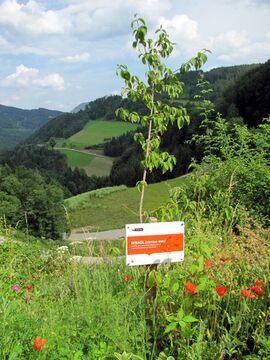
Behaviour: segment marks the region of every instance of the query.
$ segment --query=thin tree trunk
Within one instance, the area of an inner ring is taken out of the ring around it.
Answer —
[[[140,201],[139,212],[140,219],[140,223],[144,222],[143,221],[143,208],[144,196],[146,180],[147,172],[147,168],[145,165],[143,173],[142,186]],[[150,120],[149,124],[147,142],[147,146],[146,150],[145,161],[147,161],[149,155],[150,149],[150,144],[152,128],[152,120]],[[151,117],[153,115],[153,111],[154,95],[154,86],[152,86],[152,106],[150,114]]]

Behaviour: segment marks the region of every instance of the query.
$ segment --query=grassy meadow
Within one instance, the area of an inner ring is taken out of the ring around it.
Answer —
[[[57,149],[62,153],[66,155],[68,163],[71,168],[75,168],[76,167],[84,169],[87,175],[90,176],[94,175],[99,176],[105,176],[109,175],[113,162],[113,158],[102,156],[96,156],[89,153],[83,152],[78,151],[73,149]]]
[[[213,232],[206,221],[194,222],[192,226],[187,226],[185,253],[185,261],[181,263],[159,265],[157,270],[147,275],[146,266],[126,267],[124,260],[116,256],[123,251],[123,242],[111,242],[100,244],[91,241],[83,244],[40,240],[4,227],[0,228],[0,232],[6,239],[0,246],[1,275],[0,280],[1,292],[0,315],[0,359],[22,359],[119,360],[188,360],[211,359],[219,360],[268,359],[270,355],[269,258],[269,235],[264,229],[247,227],[241,229],[241,234],[224,234],[218,226]],[[82,256],[104,256],[108,261],[86,265],[77,260]],[[149,286],[155,286],[157,293],[153,303],[148,296]],[[104,224],[109,219],[103,217]]]
[[[76,167],[84,168],[85,167],[89,166],[93,159],[94,159],[94,155],[84,153],[72,150],[73,149],[59,149],[59,151],[67,156],[69,166],[73,168]]]
[[[79,149],[83,149],[89,146],[100,144],[103,144],[107,140],[121,135],[129,131],[134,130],[138,127],[133,124],[125,122],[117,121],[95,120],[90,120],[87,124],[82,130],[67,139],[57,139],[57,147],[67,147]]]
[[[139,222],[139,217],[138,212],[140,195],[137,188],[129,188],[121,186],[112,188],[112,190],[107,191],[106,188],[85,193],[70,198],[65,201],[71,223],[71,228],[77,228],[86,227],[90,228],[94,231],[98,231],[121,228],[128,223],[135,223]],[[145,210],[150,212],[155,210],[164,204],[169,200],[170,189],[176,186],[184,185],[188,181],[188,177],[183,177],[148,185],[146,190],[145,199]]]

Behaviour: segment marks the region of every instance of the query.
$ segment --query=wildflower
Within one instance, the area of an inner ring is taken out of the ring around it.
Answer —
[[[12,287],[12,290],[16,291],[20,291],[21,289],[20,285],[16,284],[15,283]]]
[[[256,286],[256,285],[252,287],[251,288],[250,290],[258,296],[263,296],[265,295],[265,291],[264,290],[261,286]]]
[[[215,290],[218,295],[221,296],[221,297],[226,295],[227,293],[227,287],[223,285],[216,287]]]
[[[214,263],[212,260],[208,259],[206,259],[204,263],[206,267],[211,267],[215,264]]]
[[[36,350],[40,350],[46,343],[46,341],[42,338],[36,338],[34,342],[34,346]]]
[[[222,262],[226,262],[227,259],[224,257],[220,257],[220,261]]]
[[[122,279],[126,282],[128,282],[130,280],[130,276],[128,274],[124,274],[126,275],[123,275]]]
[[[260,288],[263,284],[264,283],[260,280],[256,280],[254,284],[254,286],[259,286]]]
[[[185,285],[186,291],[187,289],[188,294],[192,295],[193,294],[198,294],[196,293],[195,293],[197,286],[196,284],[191,282],[187,282]]]
[[[30,291],[34,288],[33,287],[31,284],[27,284],[26,286],[25,284],[25,288],[29,291]]]
[[[68,252],[69,250],[68,246],[61,246],[57,248],[57,252],[59,253],[63,253],[61,254]]]
[[[250,289],[246,289],[241,291],[241,296],[245,298],[254,298],[255,296],[256,295],[252,293]]]

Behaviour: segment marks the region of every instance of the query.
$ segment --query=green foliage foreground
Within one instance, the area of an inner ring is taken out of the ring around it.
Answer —
[[[265,121],[256,131],[237,125],[231,129],[223,119],[218,118],[214,124],[208,124],[209,132],[197,141],[203,141],[215,150],[215,155],[207,155],[201,165],[195,165],[194,174],[187,178],[188,186],[176,187],[168,204],[157,211],[158,220],[184,220],[186,224],[185,259],[183,263],[161,264],[146,277],[146,267],[126,267],[123,259],[111,255],[121,253],[123,249],[122,243],[100,244],[99,248],[91,242],[82,250],[78,243],[58,247],[56,243],[44,243],[24,235],[20,237],[13,231],[6,228],[1,231],[9,239],[0,245],[1,270],[0,275],[1,296],[0,309],[0,359],[95,359],[146,360],[252,359],[270,359],[270,241],[266,214],[269,197],[267,190],[269,175],[268,157],[269,121]],[[74,261],[74,255],[102,255],[108,261],[86,265]],[[148,301],[151,287],[156,287],[156,298],[152,301]],[[98,190],[91,197],[106,196],[102,191]],[[118,196],[128,190],[119,187]],[[150,288],[146,290],[146,278]],[[264,229],[258,222],[264,223]]]
[[[186,238],[186,257],[184,263],[160,265],[150,278],[150,283],[158,288],[155,303],[149,303],[145,285],[146,268],[142,267],[127,268],[123,260],[110,257],[111,261],[89,266],[72,261],[78,245],[70,244],[66,247],[41,242],[25,236],[18,237],[13,231],[6,230],[5,235],[9,239],[0,245],[1,274],[0,279],[1,292],[0,315],[0,359],[166,359],[268,359],[270,352],[269,269],[269,239],[265,230],[247,225],[239,229],[241,235],[223,233],[217,225],[214,232],[208,220],[195,222],[188,228]],[[37,351],[33,346],[36,338],[44,339],[47,343]],[[112,251],[107,247],[107,255]],[[92,254],[90,245],[88,255]]]
[[[146,277],[146,267],[126,267],[123,259],[111,256],[122,252],[122,245],[101,246],[99,251],[89,243],[88,250],[77,252],[78,243],[59,247],[54,243],[42,243],[26,236],[19,237],[6,227],[2,232],[9,239],[0,245],[1,270],[0,275],[1,296],[0,309],[0,359],[139,359],[148,360],[251,359],[270,359],[270,241],[267,215],[269,172],[269,119],[255,131],[239,125],[230,128],[227,122],[219,118],[212,124],[206,123],[209,131],[196,141],[206,142],[206,151],[211,148],[212,154],[205,157],[201,165],[195,165],[195,173],[188,178],[188,186],[174,189],[169,203],[158,210],[156,214],[160,221],[169,220],[184,220],[186,225],[185,259],[183,263],[161,264]],[[88,255],[99,254],[108,259],[104,262],[85,265],[74,261],[74,255]],[[156,287],[156,296],[153,301],[148,301],[151,287]],[[94,196],[103,196],[102,191],[97,191]],[[123,194],[126,190],[122,189],[116,195]],[[147,279],[149,290],[145,285]]]

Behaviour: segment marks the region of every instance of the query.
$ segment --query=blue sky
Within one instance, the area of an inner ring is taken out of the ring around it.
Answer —
[[[122,82],[116,75],[116,64],[126,64],[134,74],[142,75],[145,71],[138,61],[136,53],[131,47],[132,42],[130,23],[135,12],[146,20],[150,33],[162,24],[177,44],[168,65],[175,69],[195,55],[201,49],[206,48],[212,51],[204,70],[215,67],[264,62],[270,58],[270,0],[55,0],[0,0],[0,104],[28,109],[42,107],[65,111],[69,111],[82,102],[87,102],[102,96],[121,92]]]

